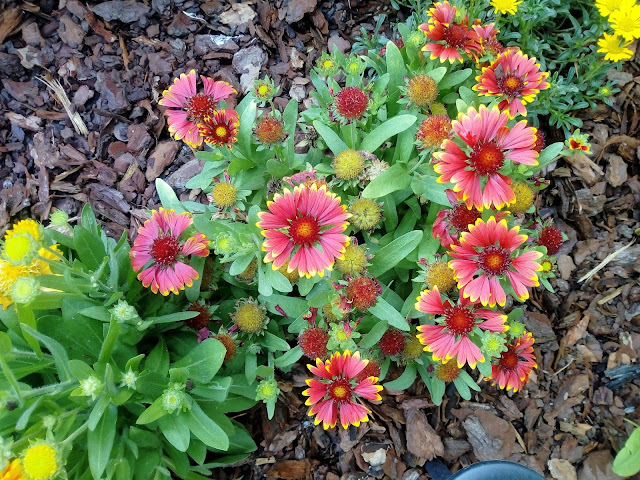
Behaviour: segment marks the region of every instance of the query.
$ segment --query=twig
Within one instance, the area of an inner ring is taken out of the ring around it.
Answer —
[[[62,86],[58,80],[49,80],[40,76],[36,76],[36,78],[47,86],[59,100],[73,124],[76,132],[85,136],[88,136],[88,130],[84,122],[79,114],[71,109],[71,102],[68,97]]]
[[[589,279],[602,269],[618,256],[618,255],[631,246],[636,242],[633,239],[629,244],[608,255],[600,264],[591,270],[577,281],[580,283]]]

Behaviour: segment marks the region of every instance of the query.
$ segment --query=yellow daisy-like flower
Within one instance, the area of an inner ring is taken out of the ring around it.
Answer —
[[[598,46],[597,52],[605,54],[605,60],[609,60],[615,62],[632,58],[634,52],[627,48],[628,43],[621,44],[620,39],[617,35],[605,33],[597,42]]]
[[[619,9],[612,12],[609,18],[610,23],[616,34],[623,37],[626,42],[631,42],[636,38],[640,38],[640,5],[638,5],[633,1],[623,1],[620,4]]]
[[[596,6],[600,13],[604,17],[608,17],[611,13],[619,8],[620,4],[620,0],[596,0]]]
[[[38,246],[38,245],[32,236],[27,234],[21,234],[17,235],[13,235],[5,241],[3,254],[6,259],[17,265],[29,263],[33,257]]]
[[[29,447],[22,456],[22,467],[27,477],[31,480],[46,480],[51,478],[57,474],[61,467],[57,452],[55,448],[47,442],[41,441]]]
[[[5,235],[5,241],[9,240],[12,236],[22,234],[27,234],[31,235],[36,242],[40,241],[41,237],[40,224],[32,219],[25,219],[27,220],[22,220],[13,225],[12,228],[7,231]]]
[[[26,480],[25,477],[20,460],[21,459],[15,459],[8,463],[3,470],[0,471],[0,480]]]
[[[522,0],[491,0],[490,3],[493,8],[495,13],[506,14],[510,14],[514,15],[517,11],[518,7],[522,2]]]

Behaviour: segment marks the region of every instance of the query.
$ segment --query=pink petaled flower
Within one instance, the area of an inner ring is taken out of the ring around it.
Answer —
[[[195,70],[191,70],[188,74],[181,74],[168,89],[163,92],[163,98],[159,100],[160,105],[170,107],[164,112],[168,119],[169,131],[176,140],[182,140],[189,145],[195,148],[203,144],[203,138],[200,134],[198,125],[207,117],[211,117],[219,101],[228,98],[233,94],[237,93],[235,89],[227,83],[222,81],[215,81],[209,77],[200,76],[204,86],[204,92],[198,93],[196,88],[197,78]]]
[[[492,372],[491,377],[485,380],[492,380],[492,385],[497,385],[502,389],[512,390],[515,392],[521,389],[528,381],[532,369],[537,367],[533,350],[534,339],[530,332],[525,332],[523,336],[515,339],[511,343],[506,345],[507,351],[503,352],[497,364],[492,365]]]
[[[332,428],[337,424],[338,416],[341,424],[345,430],[349,425],[359,426],[361,422],[368,421],[369,410],[357,401],[358,398],[377,401],[382,399],[378,393],[383,387],[377,384],[378,378],[372,376],[359,381],[354,380],[367,366],[368,360],[361,360],[359,352],[351,353],[348,349],[342,354],[337,352],[332,355],[330,359],[324,362],[320,359],[316,359],[316,366],[308,365],[309,370],[321,379],[307,379],[306,383],[310,387],[302,393],[309,397],[305,405],[312,405],[308,413],[309,416],[316,416],[314,422],[317,426],[322,421],[324,429]]]
[[[498,105],[499,110],[508,110],[509,117],[513,118],[519,114],[526,116],[525,104],[532,102],[537,94],[542,90],[549,88],[550,84],[544,80],[549,76],[548,72],[541,72],[535,58],[530,58],[519,50],[509,49],[499,55],[489,67],[483,68],[482,74],[476,77],[477,84],[473,87],[480,95],[500,97],[501,101]]]
[[[325,269],[332,270],[336,258],[342,259],[346,247],[349,243],[349,237],[343,234],[348,224],[347,219],[350,215],[346,211],[346,207],[340,204],[341,200],[336,194],[329,192],[324,184],[318,188],[315,184],[308,188],[305,184],[294,187],[293,192],[285,188],[283,195],[276,193],[272,202],[267,202],[269,212],[258,212],[260,220],[256,225],[263,229],[261,233],[267,239],[263,242],[262,250],[267,251],[263,262],[273,262],[272,268],[275,270],[283,266],[289,260],[287,271],[291,272],[297,269],[300,276],[304,275],[308,278],[317,274],[323,277]]]
[[[527,235],[518,235],[519,227],[508,229],[506,220],[497,221],[492,215],[486,223],[479,218],[474,225],[469,226],[469,231],[462,233],[459,245],[452,245],[449,253],[454,259],[448,263],[453,270],[462,296],[475,302],[479,299],[482,304],[493,306],[497,303],[503,307],[506,302],[506,294],[500,281],[506,277],[509,281],[517,297],[521,300],[526,300],[529,296],[527,287],[540,285],[536,272],[543,269],[536,260],[543,256],[541,252],[529,250],[518,255],[514,253],[527,239]]]
[[[437,181],[441,183],[450,182],[454,183],[454,190],[458,195],[458,199],[466,202],[468,208],[474,206],[479,210],[495,205],[497,210],[516,201],[516,197],[510,186],[512,182],[511,178],[499,172],[507,161],[528,165],[537,165],[538,152],[534,150],[536,129],[531,127],[523,120],[511,128],[507,127],[508,117],[507,113],[499,111],[497,106],[490,110],[482,104],[478,112],[471,106],[466,114],[460,113],[458,119],[453,122],[453,130],[464,143],[464,150],[454,140],[444,140],[442,147],[444,151],[434,153],[433,157],[437,159],[433,169],[441,175]]]
[[[480,56],[489,54],[490,55],[496,56],[504,51],[504,47],[502,45],[497,39],[497,35],[500,31],[495,28],[495,24],[491,23],[490,24],[482,25],[478,19],[472,27],[479,37],[481,48]]]
[[[505,332],[508,328],[505,324],[507,316],[491,310],[480,308],[466,298],[461,297],[456,305],[452,304],[450,300],[443,302],[439,289],[435,286],[433,290],[426,290],[421,293],[415,306],[418,311],[439,316],[435,320],[437,325],[421,325],[416,328],[421,333],[416,336],[425,347],[425,350],[432,352],[434,361],[442,360],[444,364],[451,359],[456,358],[458,367],[462,368],[466,363],[473,369],[478,362],[484,362],[485,358],[480,349],[469,337],[475,328],[500,333]]]
[[[441,209],[438,213],[433,223],[432,234],[434,238],[439,239],[442,246],[448,249],[453,244],[459,244],[458,239],[459,234],[468,230],[469,225],[474,224],[481,214],[475,207],[467,208],[465,204],[458,202],[455,192],[447,188],[445,192],[452,206],[452,209]]]
[[[236,135],[239,127],[239,119],[238,114],[235,110],[229,109],[215,110],[211,116],[205,117],[199,125],[199,131],[205,142],[212,145],[219,146],[227,146],[230,150],[237,139]]]
[[[434,42],[444,42],[442,43],[427,43],[422,50],[431,52],[431,60],[438,58],[441,62],[448,61],[453,64],[456,60],[463,62],[461,52],[475,57],[481,49],[479,36],[473,29],[468,28],[468,15],[459,23],[454,21],[456,14],[456,7],[446,1],[437,3],[429,11],[430,19],[428,23],[420,25],[419,29],[423,31],[428,39]]]
[[[165,296],[172,292],[176,294],[186,286],[190,287],[199,277],[195,269],[179,260],[183,256],[194,255],[205,257],[209,255],[208,242],[204,234],[199,233],[183,242],[180,241],[180,236],[192,223],[191,215],[187,213],[178,214],[172,209],[168,210],[162,208],[152,211],[151,218],[145,222],[143,226],[138,229],[138,234],[130,251],[133,270],[137,271],[148,266],[137,275],[145,288],[150,286],[153,293],[160,293]]]

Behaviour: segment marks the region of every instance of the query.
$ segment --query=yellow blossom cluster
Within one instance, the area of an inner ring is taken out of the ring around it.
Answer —
[[[598,40],[598,52],[605,54],[605,60],[618,61],[633,58],[633,51],[627,47],[636,39],[640,37],[640,7],[635,0],[596,0],[596,6],[603,17],[608,17],[608,21],[614,32],[613,34],[605,32],[602,37]]]
[[[18,222],[6,232],[0,251],[0,305],[6,310],[16,299],[16,295],[23,299],[38,293],[31,291],[38,286],[32,279],[38,276],[51,273],[50,267],[45,259],[55,260],[59,259],[51,250],[61,253],[55,244],[45,248],[42,226],[34,220],[29,219]]]

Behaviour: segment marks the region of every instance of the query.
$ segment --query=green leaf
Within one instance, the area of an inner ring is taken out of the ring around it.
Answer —
[[[89,270],[95,270],[99,268],[107,254],[100,238],[85,228],[76,226],[74,229],[74,246],[80,260]]]
[[[442,66],[434,69],[427,73],[427,75],[428,75],[432,78],[438,83],[442,80],[447,73],[447,68]]]
[[[136,424],[141,425],[145,425],[157,420],[162,417],[168,414],[168,413],[164,408],[162,404],[162,397],[159,397],[140,415],[136,421]]]
[[[262,343],[263,345],[272,350],[287,351],[291,348],[289,344],[284,340],[277,336],[269,332],[265,331],[264,334],[264,339]]]
[[[415,177],[411,183],[411,187],[415,194],[426,198],[440,205],[449,206],[450,204],[445,192],[445,188],[442,183],[438,183],[436,177],[425,175]]]
[[[99,235],[98,223],[90,203],[86,203],[83,208],[81,214],[81,225],[90,232],[96,235]]]
[[[229,438],[222,428],[208,416],[204,412],[197,403],[194,402],[186,417],[186,424],[193,434],[206,445],[210,447],[225,451],[229,448]]]
[[[468,68],[466,69],[460,70],[447,74],[438,84],[438,89],[443,90],[460,84],[466,80],[472,73],[472,69]]]
[[[364,150],[372,153],[386,141],[395,135],[400,133],[412,126],[416,122],[417,117],[413,115],[399,115],[389,119],[377,127],[366,136],[362,141],[359,147],[360,150]]]
[[[101,478],[103,473],[110,458],[114,442],[116,432],[117,416],[117,407],[114,405],[109,405],[101,419],[96,427],[93,431],[89,430],[87,434],[88,449],[89,465],[93,478]]]
[[[185,211],[180,201],[175,193],[171,187],[163,180],[157,177],[155,184],[156,189],[159,197],[164,208],[169,209],[175,209],[176,213],[181,213]]]
[[[314,128],[323,139],[327,145],[334,155],[336,155],[349,148],[346,144],[332,129],[321,122],[316,120],[313,123]]]
[[[560,142],[556,142],[548,146],[540,152],[538,159],[537,157],[538,165],[535,169],[539,169],[550,163],[560,154],[564,147],[564,143]]]
[[[613,462],[613,472],[621,476],[630,476],[634,475],[640,471],[640,428],[636,428],[632,433],[616,456]]]
[[[229,270],[229,274],[233,276],[238,275],[245,271],[248,266],[250,265],[251,261],[255,259],[255,253],[248,253],[237,258],[231,265]]]
[[[69,358],[63,346],[55,340],[48,336],[41,333],[26,325],[22,324],[21,328],[45,346],[49,351],[53,357],[57,369],[57,373],[61,381],[71,380],[73,377],[69,368]]]
[[[411,177],[407,172],[405,166],[400,164],[397,164],[392,166],[370,182],[362,193],[362,198],[380,198],[396,191],[405,189],[409,187],[411,183]]]
[[[491,377],[492,370],[492,366],[490,361],[489,360],[485,358],[485,362],[478,362],[476,366],[477,366],[478,370],[482,376],[486,378]]]
[[[378,277],[382,274],[395,266],[402,260],[408,256],[419,244],[423,236],[423,231],[411,231],[394,240],[384,247],[377,251],[372,261],[372,265],[369,270],[373,276]]]
[[[103,417],[103,415],[106,409],[111,402],[109,397],[103,394],[94,405],[88,419],[88,429],[91,431],[95,430],[99,422]]]
[[[187,422],[188,414],[184,414],[170,414],[163,416],[158,419],[158,424],[164,436],[169,442],[174,447],[181,452],[186,452],[190,442],[191,435]]]
[[[367,349],[373,347],[382,337],[386,331],[388,327],[388,322],[386,319],[382,319],[374,325],[374,326],[362,339],[357,346],[361,349]]]
[[[404,390],[412,385],[415,380],[417,373],[416,368],[413,364],[409,363],[406,367],[402,375],[396,379],[392,381],[385,383],[383,387],[395,390]]]
[[[36,410],[45,397],[44,396],[40,396],[21,414],[18,420],[15,425],[15,430],[20,431],[24,430],[27,426],[32,413]],[[0,357],[0,363],[2,360]]]
[[[191,377],[196,381],[205,383],[210,381],[218,371],[222,365],[226,352],[226,348],[217,339],[209,338],[200,343],[189,353],[171,366],[175,368],[187,368]]]
[[[400,95],[400,86],[405,84],[404,76],[407,74],[404,60],[400,51],[393,41],[389,41],[386,45],[386,51],[385,58],[387,66],[387,72],[390,76],[388,88],[389,94],[389,100],[387,104],[389,107],[389,117],[392,117],[400,111],[401,106],[397,101]]]
[[[199,298],[200,294],[201,285],[203,277],[203,271],[206,260],[207,257],[193,256],[190,260],[189,265],[197,271],[199,275],[198,279],[194,280],[192,286],[186,288],[185,292],[186,296],[189,301],[194,302]]]
[[[279,368],[284,368],[294,364],[296,362],[302,357],[303,353],[299,345],[287,351],[283,355],[279,357],[274,360],[274,365]]]
[[[250,100],[249,103],[244,110],[241,115],[237,138],[238,138],[238,147],[245,156],[251,157],[251,137],[256,119],[257,104],[254,100]]]
[[[442,381],[435,377],[431,383],[430,391],[432,400],[435,405],[441,405],[443,397],[445,392],[446,386],[445,382]]]
[[[381,297],[379,297],[375,305],[369,308],[369,312],[378,319],[386,321],[389,325],[408,332],[410,329],[406,319],[390,304],[386,300]],[[377,326],[382,322],[378,322]]]

